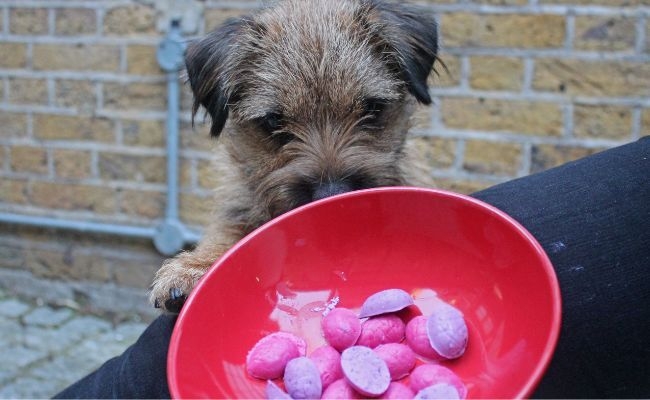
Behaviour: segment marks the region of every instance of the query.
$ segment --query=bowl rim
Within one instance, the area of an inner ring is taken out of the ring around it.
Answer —
[[[181,327],[191,306],[200,290],[209,275],[213,273],[219,266],[241,247],[265,230],[283,220],[290,218],[295,214],[303,212],[307,209],[318,207],[322,204],[345,198],[359,197],[381,192],[401,192],[424,193],[453,198],[483,209],[495,215],[511,225],[533,246],[535,252],[542,262],[542,267],[546,273],[547,284],[551,290],[552,308],[552,319],[549,335],[541,357],[527,381],[513,398],[519,399],[530,397],[542,378],[549,366],[559,339],[562,317],[562,302],[559,284],[555,270],[546,252],[536,238],[520,223],[508,214],[494,206],[468,195],[440,189],[411,186],[389,186],[375,188],[363,189],[344,193],[311,202],[291,210],[265,223],[248,234],[236,243],[219,258],[213,264],[200,279],[195,287],[188,297],[175,323],[168,348],[167,365],[167,381],[172,398],[180,398],[180,388],[175,360],[180,347]]]

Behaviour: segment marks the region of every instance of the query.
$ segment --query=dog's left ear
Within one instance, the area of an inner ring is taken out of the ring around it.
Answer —
[[[388,44],[387,54],[393,54],[396,59],[398,72],[407,85],[408,90],[419,101],[424,104],[431,104],[431,98],[428,90],[427,79],[433,68],[438,55],[438,43],[437,24],[433,15],[425,9],[412,5],[381,0],[369,0],[369,6],[371,11],[369,15],[374,16],[374,23],[379,25],[379,34],[383,42]]]

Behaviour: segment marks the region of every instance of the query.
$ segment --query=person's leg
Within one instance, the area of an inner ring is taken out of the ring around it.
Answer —
[[[505,183],[472,195],[499,208],[515,218],[533,234],[546,250],[557,272],[563,299],[563,323],[559,343],[553,360],[536,393],[535,397],[570,398],[648,398],[650,394],[650,300],[650,137],[642,140],[540,173]],[[57,398],[134,398],[169,398],[166,380],[166,356],[174,320],[163,315],[149,327],[138,341],[122,355],[109,361],[98,370],[57,395]]]
[[[515,218],[533,234],[545,249],[555,268],[560,285],[563,303],[562,328],[556,352],[548,370],[536,392],[535,397],[568,398],[646,398],[650,396],[650,137],[637,142],[591,156],[544,172],[508,182],[477,193],[473,196],[497,207]]]
[[[107,361],[98,369],[75,383],[53,397],[59,399],[75,398],[79,399],[106,398],[122,399],[131,398],[170,398],[166,375],[166,366],[169,343],[172,331],[176,320],[176,316],[164,314],[152,322],[135,343],[120,355]]]

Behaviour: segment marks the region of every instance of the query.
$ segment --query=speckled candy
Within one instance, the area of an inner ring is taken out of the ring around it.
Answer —
[[[444,383],[439,383],[428,387],[424,388],[417,393],[414,398],[417,399],[460,399],[458,392],[454,386],[450,384]]]
[[[403,340],[405,335],[405,324],[396,314],[384,314],[367,319],[361,326],[361,333],[356,344],[359,345],[374,348],[381,344],[390,343],[397,343]]]
[[[246,371],[250,376],[261,379],[275,379],[281,377],[288,362],[292,359],[301,356],[300,351],[296,345],[295,341],[284,335],[280,335],[274,333],[264,337],[256,343],[246,356]]]
[[[392,312],[398,311],[414,303],[413,299],[408,292],[401,289],[386,289],[369,296],[363,303],[359,313],[359,318],[369,317]]]
[[[427,318],[426,331],[431,347],[444,358],[451,359],[458,358],[464,354],[468,340],[468,330],[462,313],[454,307],[441,301],[433,309],[431,315]]]
[[[398,380],[408,375],[415,366],[416,362],[416,356],[412,349],[406,345],[401,343],[386,343],[378,346],[374,349],[375,353],[385,362],[389,370],[392,380]]]
[[[353,388],[363,395],[373,397],[379,396],[386,391],[391,381],[390,374],[385,362],[369,347],[361,346],[353,346],[343,351],[341,355],[341,364],[344,376]]]
[[[320,398],[322,391],[322,385],[319,371],[314,362],[307,357],[297,357],[289,361],[286,366],[284,374],[284,384],[289,395],[294,399],[313,399]]]
[[[321,321],[321,327],[324,337],[328,344],[340,352],[355,344],[361,332],[361,322],[354,312],[345,308],[335,308],[328,313]]]

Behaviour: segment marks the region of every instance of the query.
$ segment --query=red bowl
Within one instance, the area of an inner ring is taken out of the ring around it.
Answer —
[[[447,364],[466,384],[470,398],[522,398],[530,396],[549,363],[558,338],[561,314],[561,300],[557,280],[549,259],[533,236],[509,216],[491,206],[470,197],[438,190],[396,187],[372,189],[348,193],[309,204],[287,213],[259,228],[238,243],[220,259],[202,279],[188,299],[177,321],[171,340],[168,359],[168,379],[171,393],[174,398],[264,398],[265,382],[248,377],[244,368],[246,354],[262,336],[280,330],[296,333],[308,340],[308,352],[324,342],[320,332],[321,309],[338,297],[340,306],[357,309],[367,296],[384,288],[400,288],[409,291],[425,315],[435,293],[464,312],[469,332],[469,343],[464,356]]]

